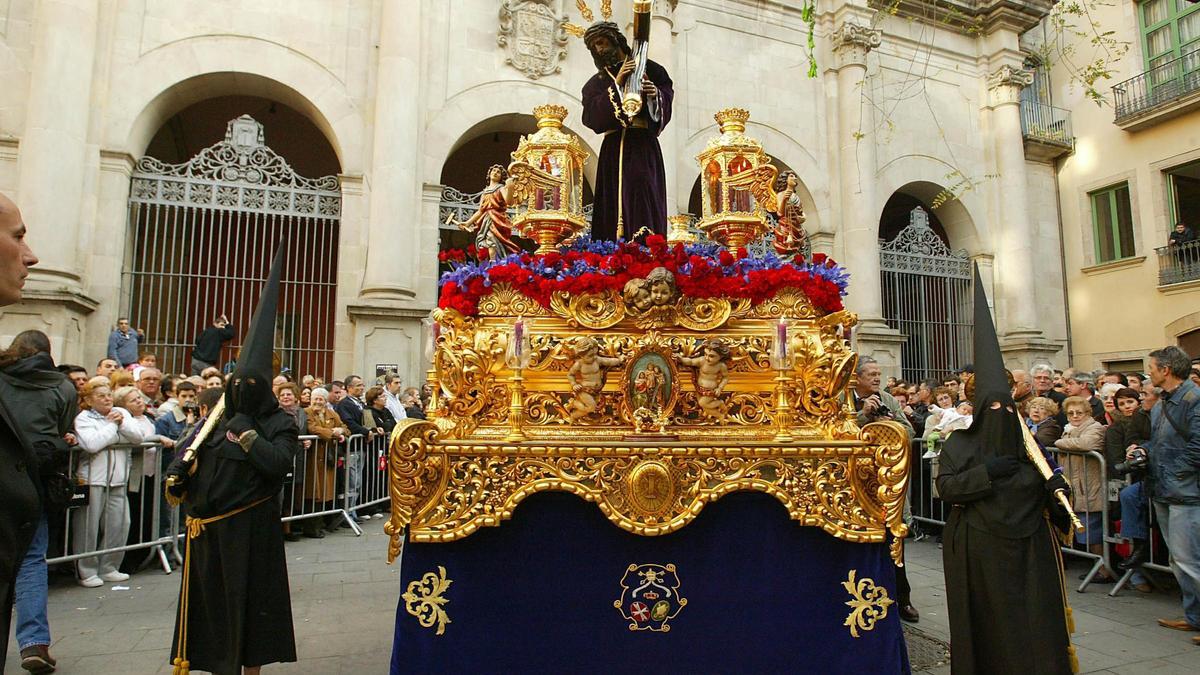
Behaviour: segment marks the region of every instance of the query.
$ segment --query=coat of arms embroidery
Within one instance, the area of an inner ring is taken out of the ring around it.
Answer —
[[[680,583],[674,564],[661,565],[655,564],[630,564],[621,580],[622,596],[613,604],[629,622],[628,628],[632,631],[648,630],[658,632],[668,632],[670,628],[668,621],[675,618],[688,601],[679,592]]]

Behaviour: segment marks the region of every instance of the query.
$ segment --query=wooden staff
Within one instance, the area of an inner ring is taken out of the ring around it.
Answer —
[[[199,448],[217,425],[223,415],[225,404],[225,398],[224,393],[208,415],[203,426],[183,454],[181,459],[186,464],[194,462]],[[176,476],[168,476],[165,483],[165,493],[168,501],[173,506],[177,506],[182,501],[182,497],[174,497],[169,490],[176,485]],[[188,472],[194,470],[194,465]]]
[[[1027,455],[1044,479],[1048,480],[1053,476],[1054,472],[1049,466],[1040,448],[1026,424],[1022,420],[1020,424],[1023,434],[1024,443]],[[1054,495],[1066,510],[1070,518],[1074,530],[1081,533],[1085,528],[1074,512],[1070,502],[1064,489],[1060,488],[1055,490]]]

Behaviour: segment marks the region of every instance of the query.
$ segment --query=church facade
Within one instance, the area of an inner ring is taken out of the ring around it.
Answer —
[[[94,366],[118,317],[128,317],[171,372],[184,368],[193,335],[222,311],[245,324],[274,242],[285,239],[292,253],[285,277],[279,334],[286,366],[326,377],[397,370],[410,385],[425,379],[424,319],[435,306],[439,248],[462,239],[445,224],[447,212],[467,208],[491,164],[504,163],[520,135],[533,131],[532,108],[550,102],[568,108],[566,124],[591,151],[589,182],[601,140],[580,124],[580,88],[597,71],[584,45],[565,31],[564,22],[587,24],[570,0],[172,0],[58,0],[33,3],[0,2],[0,188],[22,207],[40,263],[27,283],[25,303],[0,310],[0,340],[34,327],[51,335],[59,361]],[[970,263],[980,264],[1003,347],[1013,366],[1044,360],[1065,366],[1068,334],[1054,144],[1022,130],[1022,93],[1031,83],[1021,37],[1046,16],[1050,1],[975,0],[953,14],[922,2],[824,2],[814,16],[811,78],[805,3],[769,0],[655,0],[649,56],[667,69],[675,85],[674,115],[659,139],[666,163],[668,214],[696,212],[699,172],[695,157],[717,132],[712,113],[734,105],[751,111],[747,134],[761,140],[780,168],[795,172],[812,250],[829,254],[853,273],[847,307],[858,314],[857,345],[897,375],[935,377],[970,359]],[[614,0],[613,19],[627,27],[631,2]]]

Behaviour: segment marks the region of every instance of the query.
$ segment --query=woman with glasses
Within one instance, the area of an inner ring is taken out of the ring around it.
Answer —
[[[1088,551],[1099,556],[1103,556],[1103,503],[1105,499],[1106,480],[1101,461],[1088,453],[1093,451],[1102,455],[1104,449],[1105,427],[1092,418],[1092,407],[1084,397],[1075,396],[1065,399],[1063,406],[1068,422],[1060,439],[1054,443],[1059,452],[1058,460],[1070,482],[1072,492],[1073,508],[1085,526],[1085,530],[1075,535],[1076,543],[1087,547]],[[1109,569],[1102,566],[1093,581],[1100,583],[1110,583],[1116,581]]]

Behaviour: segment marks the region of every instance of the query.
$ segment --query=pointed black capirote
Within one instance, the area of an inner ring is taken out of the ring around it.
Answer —
[[[276,318],[285,247],[285,241],[278,246],[258,303],[242,344],[235,369],[226,387],[226,404],[225,413],[227,420],[239,413],[257,416],[276,408],[277,403],[271,391],[271,383],[274,377],[273,359]]]
[[[974,401],[1001,401],[1011,404],[1011,389],[1008,384],[1003,358],[977,262],[974,266],[974,385]]]

